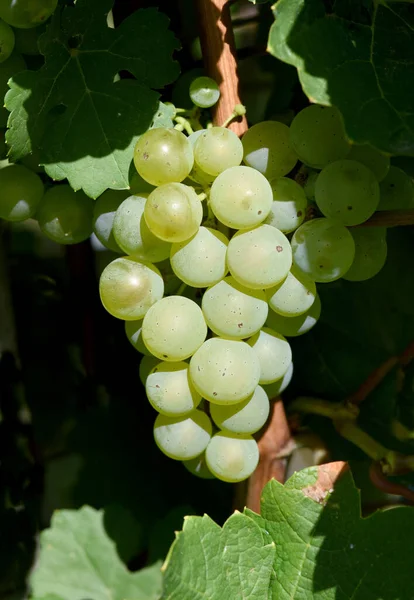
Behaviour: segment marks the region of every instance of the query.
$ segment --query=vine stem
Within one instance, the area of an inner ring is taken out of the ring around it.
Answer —
[[[215,125],[223,123],[234,110],[236,105],[240,105],[235,44],[229,8],[229,3],[224,0],[197,0],[199,15],[199,32],[204,61],[207,74],[219,84],[221,94],[213,116]],[[271,414],[267,424],[259,437],[258,442],[260,456],[258,467],[246,485],[238,485],[235,502],[236,508],[241,508],[245,505],[260,513],[260,498],[263,487],[272,477],[283,483],[285,479],[287,449],[293,443],[282,400],[278,398],[272,404]],[[228,125],[238,136],[242,135],[247,129],[247,118],[243,115]]]
[[[368,220],[361,224],[355,227],[386,227],[405,226],[414,225],[414,209],[408,209],[406,210],[387,210],[375,212]]]

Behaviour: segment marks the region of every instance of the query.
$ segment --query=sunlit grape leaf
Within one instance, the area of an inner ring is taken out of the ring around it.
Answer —
[[[384,151],[394,154],[414,155],[414,100],[412,84],[414,76],[414,10],[411,2],[388,0],[375,1],[371,0],[338,0],[334,3],[321,0],[281,0],[274,6],[275,22],[271,28],[268,45],[271,53],[278,58],[297,67],[303,89],[311,101],[336,106],[342,111],[348,136],[358,143],[368,142]]]
[[[41,599],[55,596],[64,600],[101,600],[106,597],[115,600],[159,600],[161,593],[161,572],[159,563],[135,573],[129,572],[117,555],[114,544],[107,534],[104,527],[104,513],[89,507],[84,507],[78,510],[68,510],[56,511],[52,519],[51,527],[41,533],[41,545],[39,558],[29,582],[35,597]]]
[[[232,600],[238,598],[248,598],[252,600],[262,600],[267,598],[275,549],[274,544],[261,532],[260,527],[247,517],[237,512],[221,528],[206,515],[202,517],[187,517],[184,522],[183,532],[178,533],[163,567],[164,572],[164,587],[163,600],[199,600],[208,598],[210,600]]]
[[[153,90],[173,81],[178,74],[178,64],[172,60],[172,54],[179,44],[169,29],[167,17],[154,9],[138,10],[113,30],[107,26],[106,17],[112,5],[112,0],[78,0],[75,6],[66,6],[56,13],[46,32],[40,39],[40,48],[45,57],[45,64],[39,71],[25,71],[12,78],[5,106],[11,111],[7,141],[11,148],[10,155],[13,160],[20,159],[39,147],[41,162],[54,180],[67,178],[74,189],[82,188],[89,196],[98,197],[106,188],[125,189],[129,187],[128,174],[137,137],[148,129],[158,108],[159,94]],[[113,80],[120,71],[129,71],[135,78]]]

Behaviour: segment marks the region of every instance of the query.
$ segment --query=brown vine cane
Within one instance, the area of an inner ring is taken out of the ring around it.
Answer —
[[[229,7],[229,3],[224,0],[198,0],[199,26],[200,39],[206,72],[211,77],[219,84],[221,95],[219,101],[214,109],[214,123],[220,125],[231,115],[236,105],[241,103],[239,97],[236,52]],[[255,511],[260,513],[260,498],[263,487],[272,477],[283,483],[285,477],[287,449],[292,446],[292,440],[282,401],[278,397],[272,404],[270,417],[258,440],[260,456],[258,467],[246,484],[239,485],[235,500],[236,508],[241,508],[245,505]],[[240,136],[246,131],[247,127],[246,117],[240,117],[228,126]]]

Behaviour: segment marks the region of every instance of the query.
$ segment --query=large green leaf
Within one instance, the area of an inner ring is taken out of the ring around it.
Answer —
[[[158,600],[161,592],[161,577],[160,564],[156,563],[152,566],[135,573],[129,572],[117,555],[114,544],[105,531],[103,520],[104,513],[87,506],[77,511],[71,510],[57,511],[52,519],[51,528],[44,531],[41,535],[41,547],[38,563],[30,578],[30,584],[35,597],[41,599],[55,596],[64,600],[100,600],[107,598],[114,600]]]
[[[177,41],[168,28],[168,18],[154,9],[138,10],[113,30],[107,26],[106,19],[113,0],[78,0],[75,6],[67,6],[56,13],[46,32],[40,39],[40,48],[45,57],[45,65],[38,71],[25,71],[13,77],[6,99],[6,107],[11,111],[7,141],[11,148],[10,155],[13,160],[20,159],[40,147],[41,163],[45,165],[46,171],[54,180],[67,178],[74,189],[82,188],[90,197],[98,197],[106,188],[123,189],[129,188],[128,173],[137,136],[148,129],[158,108],[159,94],[151,89],[160,87],[174,80],[178,73],[178,65],[171,58],[173,50],[177,48]],[[114,80],[121,70],[128,71],[137,79]]]
[[[271,29],[269,39],[269,50],[274,56],[297,67],[303,89],[311,101],[329,105],[336,105],[342,112],[349,137],[359,143],[369,142],[386,152],[414,156],[414,97],[413,90],[414,68],[414,10],[411,2],[396,2],[392,0],[338,0],[332,3],[321,0],[279,0],[274,9],[276,19]]]
[[[222,530],[206,517],[188,519],[171,550],[166,565],[164,599],[178,598],[182,600],[204,598],[211,600],[238,600],[242,598],[256,598],[278,600],[398,600],[412,598],[412,558],[414,551],[414,508],[400,507],[383,512],[379,511],[367,518],[361,518],[359,496],[350,474],[341,464],[310,468],[294,475],[284,486],[273,480],[263,490],[261,516],[247,510],[243,516],[235,514],[232,537],[224,540],[230,519]],[[272,539],[275,545],[273,568],[269,571],[267,562],[272,551]],[[258,525],[262,533],[262,539],[251,526],[251,522]],[[262,589],[253,587],[261,574]],[[266,580],[269,588],[263,588]],[[256,542],[252,544],[252,533]]]

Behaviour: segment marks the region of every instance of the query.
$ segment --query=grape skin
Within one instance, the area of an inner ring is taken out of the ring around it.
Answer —
[[[198,77],[191,82],[189,90],[189,94],[192,101],[195,105],[204,108],[208,108],[216,104],[220,96],[220,92],[219,87],[215,81],[211,77],[201,76],[203,77]]]
[[[293,317],[285,317],[270,310],[268,316],[266,323],[266,326],[279,332],[284,336],[289,337],[296,337],[306,333],[315,326],[319,319],[321,312],[321,304],[319,295],[317,295],[314,302],[308,311],[299,316]]]
[[[380,182],[380,200],[378,210],[393,210],[410,209],[414,208],[414,184],[411,178],[402,170],[395,166],[391,166],[386,177]]]
[[[310,308],[314,301],[316,296],[316,287],[315,282],[304,273],[299,270],[296,266],[292,266],[291,270],[284,281],[276,287],[266,290],[266,295],[269,306],[276,312],[284,316],[289,317],[297,316],[304,313]]]
[[[370,279],[380,272],[386,262],[387,254],[386,229],[375,227],[354,228],[350,230],[355,243],[355,258],[350,268],[344,276],[344,279],[351,281],[362,281]]]
[[[44,187],[42,181],[39,176],[23,166],[11,164],[0,170],[0,218],[14,222],[23,221],[33,216],[36,212],[44,194]]]
[[[228,129],[221,127],[213,127],[202,132],[197,138],[194,145],[194,160],[196,165],[207,175],[216,176],[229,168],[240,165],[243,157],[243,147],[241,142],[235,133]]]
[[[269,398],[262,387],[258,385],[251,396],[239,403],[232,405],[225,405],[211,404],[210,409],[210,413],[214,423],[221,429],[227,432],[239,434],[252,434],[258,431],[266,423],[270,410]]]
[[[157,364],[149,374],[146,380],[146,391],[147,397],[153,408],[161,414],[169,416],[183,416],[193,411],[198,406],[201,401],[201,397],[195,390],[188,376],[188,363],[182,361],[176,362],[166,362],[164,361]]]
[[[350,153],[346,158],[357,161],[363,164],[372,171],[379,182],[385,178],[390,168],[390,158],[375,148],[367,144],[362,145],[352,144]]]
[[[285,374],[282,378],[271,384],[265,385],[262,386],[267,395],[269,399],[275,399],[281,395],[286,389],[290,383],[292,379],[293,375],[293,362],[291,362]]]
[[[205,450],[210,440],[212,432],[212,425],[208,416],[203,412],[199,410],[195,410],[188,415],[183,417],[170,417],[160,414],[156,418],[154,426],[154,438],[157,445],[162,452],[170,458],[182,461],[195,458]]]
[[[115,252],[122,253],[121,249],[114,238],[113,225],[116,211],[119,206],[128,195],[128,192],[109,189],[99,196],[95,202],[93,216],[93,231],[100,242],[107,248]]]
[[[247,343],[251,346],[259,360],[260,366],[260,373],[259,384],[270,384],[282,378],[288,369],[292,359],[292,353],[290,345],[283,335],[272,329],[265,327],[248,340]]]
[[[16,28],[27,29],[39,26],[49,18],[55,10],[59,0],[37,0],[33,1],[23,0],[2,0],[0,3],[0,18],[10,25]]]
[[[246,479],[253,473],[257,466],[259,459],[259,451],[256,441],[249,435],[238,435],[230,433],[219,432],[211,438],[205,453],[207,466],[213,475],[222,481],[234,483]]]
[[[142,326],[143,318],[135,321],[125,321],[125,333],[127,338],[132,346],[139,352],[144,355],[148,356],[152,356],[146,347],[142,339]]]
[[[281,178],[272,182],[273,201],[270,213],[264,222],[275,227],[284,233],[290,233],[300,226],[304,220],[306,215],[307,199],[303,188],[297,183],[291,179],[285,178]]]
[[[289,138],[289,127],[283,123],[275,121],[267,121],[254,125],[247,130],[242,139],[244,151],[244,156],[243,160],[246,165],[258,170],[269,180],[281,177],[289,173],[296,164],[298,157],[291,145]]]

